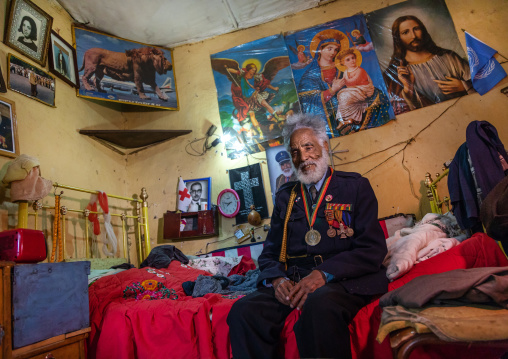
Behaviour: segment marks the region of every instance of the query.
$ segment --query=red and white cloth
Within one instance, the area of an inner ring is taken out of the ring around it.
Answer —
[[[104,219],[104,225],[107,233],[103,236],[103,251],[106,256],[115,256],[117,249],[117,239],[111,224],[111,215],[109,214],[109,210],[108,199],[106,193],[99,191],[97,194],[92,194],[88,205],[87,209],[93,212],[98,212],[97,202],[98,202],[103,211]],[[100,229],[100,225],[97,213],[90,213],[88,219],[93,223],[94,227],[94,235],[99,236],[101,232]],[[110,244],[111,250],[108,248],[107,244]]]
[[[191,202],[191,196],[182,178],[180,177],[179,176],[178,195],[178,210],[182,211],[183,212],[187,212],[187,210]]]

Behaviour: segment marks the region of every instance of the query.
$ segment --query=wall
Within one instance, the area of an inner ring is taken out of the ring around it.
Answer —
[[[126,162],[124,158],[91,139],[78,133],[78,129],[112,129],[125,128],[125,119],[122,113],[106,106],[76,97],[75,89],[57,78],[55,88],[55,97],[56,109],[10,90],[0,96],[15,102],[20,153],[36,157],[40,160],[42,176],[54,182],[94,190],[102,190],[108,193],[123,195],[129,193],[126,178]],[[77,219],[77,215],[70,213],[66,229],[67,242],[66,257],[84,257],[83,239],[84,235],[84,221]],[[43,0],[34,2],[54,18],[53,30],[58,31],[67,42],[72,43],[71,18],[56,2]],[[89,195],[64,190],[62,204],[71,209],[83,209],[89,201]],[[0,43],[0,63],[5,80],[8,75],[7,54],[11,53],[27,62],[48,72],[48,66],[43,68],[5,44]],[[51,241],[52,211],[43,211],[37,225],[44,230],[48,243]],[[11,228],[16,225],[17,206],[5,201],[1,206],[9,210],[9,224]],[[0,28],[3,36],[8,6],[7,1],[3,1],[0,10]],[[0,156],[0,178],[3,178],[8,165],[12,159]],[[54,198],[52,193],[43,200],[43,205],[54,206]],[[9,189],[4,193],[9,200]],[[28,224],[33,225],[32,215]],[[114,222],[118,232],[118,221]],[[140,193],[140,187],[133,192]],[[111,205],[116,206],[115,201],[111,201]],[[78,242],[72,241],[77,236]],[[128,203],[127,208],[132,209]]]
[[[151,215],[152,243],[172,243],[188,254],[235,245],[234,239],[227,239],[234,231],[234,221],[221,218],[220,242],[206,245],[215,239],[179,241],[162,241],[162,216],[165,211],[176,209],[176,189],[179,174],[186,179],[212,176],[212,198],[229,185],[227,170],[247,165],[247,159],[230,160],[226,158],[221,145],[201,157],[192,157],[186,153],[185,146],[192,140],[203,137],[210,124],[220,127],[215,87],[209,59],[210,55],[247,42],[284,31],[297,30],[355,14],[361,11],[365,13],[390,5],[385,1],[364,0],[356,2],[337,1],[256,27],[221,36],[202,42],[174,48],[174,60],[181,111],[168,113],[127,113],[129,128],[189,129],[193,131],[190,135],[162,144],[129,157],[127,168],[130,188],[137,188],[141,183],[148,188]],[[457,149],[465,140],[465,130],[469,122],[475,120],[488,120],[498,129],[501,139],[508,144],[508,99],[499,90],[508,84],[506,79],[483,97],[475,94],[461,98],[455,105],[454,100],[401,115],[385,126],[332,140],[332,147],[339,145],[337,149],[349,149],[347,153],[339,154],[343,161],[335,159],[335,168],[339,170],[360,172],[369,178],[379,200],[379,218],[401,212],[417,214],[418,219],[430,211],[423,182],[426,172],[430,172],[434,178],[444,162],[453,158]],[[505,0],[485,1],[475,1],[447,0],[447,4],[463,47],[465,43],[462,27],[508,57],[508,45],[503,36],[507,29],[508,7]],[[441,115],[446,110],[444,114],[412,141],[402,153],[403,145],[397,145],[387,150],[383,150],[411,138]],[[269,200],[267,165],[262,162],[266,195]],[[380,151],[384,151],[364,159],[359,159]],[[265,233],[261,230],[255,233],[263,237]],[[264,158],[264,152],[255,156]],[[257,162],[250,157],[250,163]],[[372,169],[385,160],[379,167]]]
[[[337,1],[253,28],[239,31],[190,45],[174,48],[174,64],[179,97],[180,111],[162,111],[146,110],[121,112],[110,106],[78,98],[71,87],[57,79],[56,108],[51,108],[12,91],[0,95],[15,101],[18,118],[18,130],[21,152],[40,158],[43,176],[52,180],[81,187],[98,189],[130,197],[138,195],[141,187],[147,187],[149,207],[151,244],[172,243],[189,255],[235,244],[234,239],[229,238],[235,231],[234,220],[221,218],[220,237],[182,241],[163,241],[162,236],[162,217],[167,210],[175,210],[178,175],[186,179],[212,176],[212,200],[222,189],[230,187],[227,170],[257,162],[252,157],[235,160],[226,159],[222,144],[200,157],[189,156],[184,147],[192,140],[203,137],[210,125],[215,124],[221,134],[216,94],[209,56],[237,45],[284,31],[297,30],[355,14],[361,11],[365,13],[393,4],[378,0],[364,0],[356,2]],[[371,182],[379,201],[379,218],[400,212],[413,213],[420,217],[429,210],[422,184],[426,172],[434,174],[441,171],[442,163],[452,158],[460,144],[465,141],[465,130],[469,122],[475,120],[488,120],[497,128],[504,143],[508,143],[508,99],[498,91],[508,84],[506,79],[484,96],[470,95],[460,99],[455,105],[453,100],[402,115],[383,127],[332,140],[332,147],[350,150],[335,160],[336,169],[364,173]],[[446,0],[464,49],[465,43],[462,27],[506,56],[508,49],[504,34],[508,31],[508,7],[505,0],[480,1],[476,0]],[[122,156],[76,132],[81,129],[190,129],[192,133],[152,147],[130,156]],[[54,0],[36,0],[35,3],[54,17],[53,29],[60,29],[60,35],[70,42],[72,38],[70,25],[71,19]],[[408,145],[404,152],[397,153],[404,146],[395,144],[409,140],[444,112],[445,113]],[[15,51],[0,43],[2,71],[6,75],[6,54]],[[270,203],[270,193],[266,163],[261,161],[267,198]],[[67,234],[83,237],[83,226],[80,222]],[[87,195],[73,201],[86,207]],[[1,157],[0,165],[4,171],[9,159]],[[80,255],[70,247],[67,256]],[[257,230],[255,235],[264,238],[265,232]],[[46,231],[50,235],[50,223],[46,220]],[[254,157],[264,158],[264,152]],[[46,203],[52,204],[51,195]],[[386,160],[383,164],[369,172],[373,168]],[[389,150],[374,154],[395,145]],[[0,10],[5,13],[5,3]]]

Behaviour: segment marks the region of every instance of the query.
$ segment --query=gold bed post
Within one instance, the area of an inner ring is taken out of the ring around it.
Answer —
[[[88,226],[88,218],[91,210],[85,209],[83,213],[84,213],[85,219],[85,247],[86,245],[85,252],[85,258],[91,258],[90,253],[89,231]]]
[[[126,217],[125,213],[121,213],[122,229],[123,245],[123,249],[124,255],[126,260],[128,260],[128,250],[126,229],[125,220],[126,222]]]
[[[18,221],[17,228],[28,228],[28,201],[20,201],[18,204]]]
[[[62,258],[58,261],[65,261],[66,235],[66,230],[65,225],[66,215],[68,211],[67,207],[65,206],[61,206],[60,209],[61,217],[62,215],[61,222],[61,226],[62,236],[61,240],[62,250]]]
[[[138,248],[138,255],[139,263],[140,265],[142,261],[141,257],[143,257],[143,248],[142,241],[141,228],[143,225],[142,216],[141,205],[140,201],[136,203],[137,207],[137,213],[138,215],[137,220],[137,224],[138,242],[137,240]]]
[[[142,253],[141,255],[142,257],[140,262],[149,255],[151,249],[149,232],[148,221],[148,206],[147,201],[146,201],[148,197],[145,186],[141,189],[141,193],[140,197],[142,200],[143,223],[144,231],[145,251],[144,256]]]

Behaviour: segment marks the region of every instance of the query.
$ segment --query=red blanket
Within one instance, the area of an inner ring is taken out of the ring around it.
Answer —
[[[88,341],[88,358],[208,358],[229,359],[231,355],[226,317],[236,298],[211,293],[201,298],[186,297],[181,284],[186,281],[195,281],[199,274],[210,275],[206,272],[188,267],[174,260],[167,269],[155,269],[151,268],[133,269],[99,279],[89,289],[91,325],[92,329]],[[508,261],[495,241],[482,234],[477,234],[456,247],[416,265],[408,274],[390,284],[390,290],[396,289],[419,275],[438,273],[454,269],[490,266],[508,266]],[[353,358],[393,358],[388,340],[379,345],[375,340],[380,320],[381,311],[376,300],[365,307],[357,314],[350,326]],[[299,358],[292,328],[300,313],[295,310],[288,318],[282,335],[286,358]],[[412,358],[430,358],[441,357],[438,352],[427,349],[413,352]],[[132,296],[136,288],[136,282],[154,289],[138,294],[138,300]],[[479,353],[462,350],[460,356],[454,348],[451,357],[471,358]],[[243,263],[243,270],[251,269],[252,265]],[[170,299],[155,299],[165,293]],[[481,357],[485,359],[490,357],[483,351]]]

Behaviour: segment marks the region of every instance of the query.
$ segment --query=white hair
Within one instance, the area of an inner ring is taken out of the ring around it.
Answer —
[[[298,113],[288,117],[284,126],[282,133],[285,148],[291,153],[290,146],[290,142],[291,136],[297,129],[307,128],[313,131],[317,138],[321,140],[323,145],[328,142],[328,137],[326,131],[326,124],[320,117],[312,115],[302,113]]]

